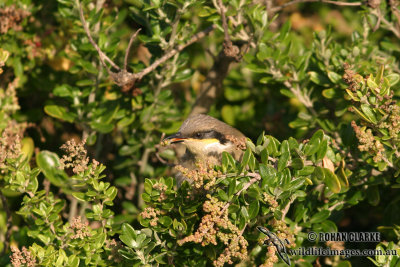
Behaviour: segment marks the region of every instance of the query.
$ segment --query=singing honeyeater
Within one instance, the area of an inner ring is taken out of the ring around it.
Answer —
[[[220,165],[222,154],[225,151],[231,154],[236,160],[240,160],[242,154],[242,150],[245,146],[246,137],[238,130],[219,120],[207,115],[200,114],[198,115],[191,116],[184,121],[178,132],[164,139],[168,143],[174,144],[179,143],[183,145],[186,149],[185,153],[179,159],[179,164],[190,170],[196,168],[196,164],[201,163],[215,165]],[[177,176],[179,185],[181,178]]]

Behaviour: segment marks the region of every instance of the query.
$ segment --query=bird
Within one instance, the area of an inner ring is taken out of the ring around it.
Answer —
[[[165,138],[163,142],[168,145],[173,144],[179,144],[184,146],[185,150],[182,156],[178,156],[178,161],[180,165],[189,170],[193,170],[198,168],[199,164],[210,165],[221,165],[222,153],[225,151],[232,155],[235,160],[240,161],[244,150],[246,147],[246,138],[243,133],[231,126],[213,117],[203,114],[196,114],[188,117],[182,124],[178,132]],[[177,177],[178,186],[185,179],[178,176]]]

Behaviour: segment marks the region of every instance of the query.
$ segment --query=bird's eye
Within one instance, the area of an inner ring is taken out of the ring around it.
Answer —
[[[198,132],[197,134],[196,132],[196,137],[201,138],[202,137],[202,133]]]

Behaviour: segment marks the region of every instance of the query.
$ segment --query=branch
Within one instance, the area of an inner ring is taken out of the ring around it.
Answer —
[[[240,52],[238,47],[233,45],[232,41],[230,39],[228,28],[228,26],[225,11],[226,13],[226,7],[223,5],[222,0],[218,0],[218,4],[221,16],[222,24],[224,31],[224,52],[226,56],[234,58],[236,61],[240,61],[241,57],[240,56]]]
[[[6,227],[7,229],[4,244],[3,250],[1,254],[4,255],[7,251],[9,247],[10,243],[10,239],[12,230],[11,231],[12,223],[12,215],[10,209],[9,209],[6,197],[4,196],[1,190],[0,191],[0,199],[2,203],[3,209],[5,210],[6,214]]]
[[[256,173],[249,173],[245,174],[241,174],[237,176],[242,176],[247,177],[245,176],[252,177],[252,179],[247,183],[245,185],[242,189],[235,193],[235,196],[239,196],[242,192],[246,190],[253,184],[261,180],[261,178],[260,174]],[[224,206],[220,213],[222,213],[228,208],[231,203],[232,202],[227,202]]]
[[[282,217],[281,219],[283,222],[289,210],[291,205],[294,201],[296,199],[290,199],[290,200],[287,204],[282,211]]]
[[[371,14],[375,15],[378,19],[379,24],[377,23],[378,27],[380,23],[381,21],[387,28],[390,31],[398,38],[400,38],[400,32],[392,23],[385,19],[380,10],[376,9],[375,9],[371,11]],[[375,28],[374,29],[375,31]]]
[[[213,25],[198,33],[191,37],[191,38],[187,43],[180,45],[175,49],[172,50],[160,58],[158,59],[152,64],[151,65],[140,72],[136,74],[132,74],[135,79],[139,79],[139,80],[149,73],[156,69],[159,65],[163,63],[175,55],[180,52],[188,46],[198,41],[198,40],[203,38],[215,29],[216,27],[217,26]]]
[[[339,201],[339,202],[335,204],[328,208],[329,211],[333,211],[336,207],[347,203],[344,201]]]
[[[218,55],[215,60],[213,65],[207,75],[205,81],[201,85],[196,101],[193,106],[190,115],[203,114],[207,113],[217,97],[222,93],[222,87],[223,81],[227,75],[229,71],[230,65],[234,62],[233,59],[225,54],[223,49]]]
[[[133,40],[137,37],[138,33],[142,30],[140,29],[138,29],[131,37],[127,48],[125,53],[124,64],[124,68],[123,68],[126,72],[127,70],[127,65],[130,49],[133,43]]]
[[[302,3],[311,2],[318,2],[336,5],[339,6],[360,6],[364,3],[360,2],[343,2],[339,1],[323,0],[293,0],[295,1],[288,2],[284,4],[270,9],[269,11],[272,13],[274,13],[280,11],[285,8],[291,5]]]
[[[100,60],[102,64],[106,69],[109,74],[115,83],[119,86],[123,87],[127,85],[133,86],[136,81],[141,79],[148,74],[156,69],[160,65],[175,55],[180,52],[188,46],[196,42],[204,37],[214,30],[217,26],[213,25],[198,33],[191,37],[191,39],[186,43],[178,46],[170,51],[160,58],[155,61],[148,67],[144,69],[138,73],[131,73],[126,70],[128,54],[131,46],[134,39],[137,35],[140,30],[136,31],[132,36],[128,45],[125,55],[124,68],[122,69],[115,64],[110,58],[105,55],[94,41],[92,37],[88,26],[83,13],[83,9],[81,5],[79,0],[75,0],[79,9],[80,17],[82,23],[87,36],[88,36],[90,42],[99,54]],[[111,66],[119,72],[112,72],[105,63],[106,60]]]
[[[86,33],[89,39],[89,40],[94,47],[98,53],[102,64],[107,70],[110,74],[110,71],[104,61],[105,60],[111,64],[111,66],[120,71],[120,68],[109,58],[105,55],[94,41],[92,37],[87,23],[84,17],[82,5],[81,5],[79,0],[76,0],[79,10],[80,19]]]

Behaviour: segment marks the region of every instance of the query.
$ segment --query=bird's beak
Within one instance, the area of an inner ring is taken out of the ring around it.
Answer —
[[[170,144],[183,142],[186,138],[182,137],[182,134],[179,132],[177,133],[167,137],[162,141],[165,143],[166,143]]]

